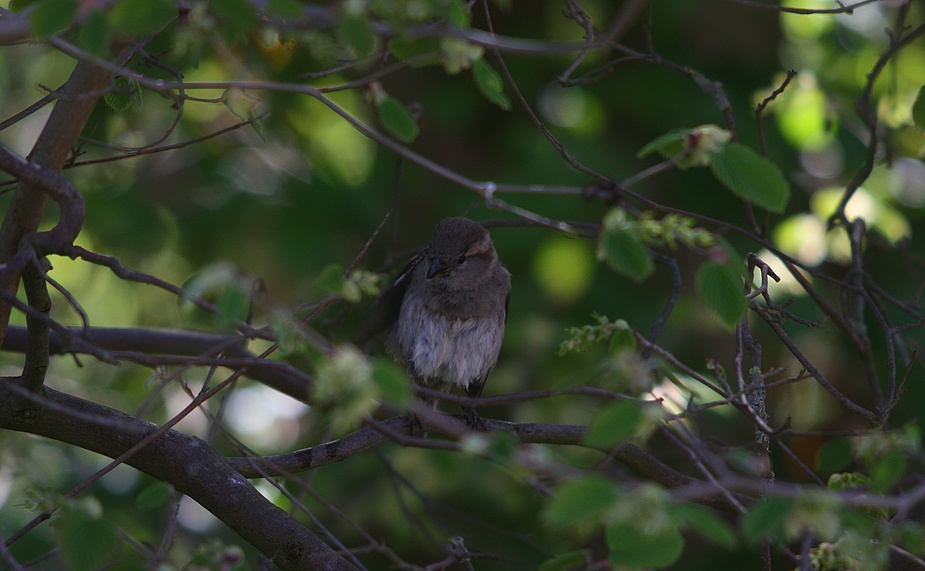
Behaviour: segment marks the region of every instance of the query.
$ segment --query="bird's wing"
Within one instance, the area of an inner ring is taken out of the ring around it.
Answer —
[[[359,327],[353,341],[358,347],[364,348],[375,336],[389,328],[398,318],[404,297],[410,283],[413,271],[424,257],[424,250],[413,258],[404,266],[390,286],[385,290],[371,308],[369,313]]]

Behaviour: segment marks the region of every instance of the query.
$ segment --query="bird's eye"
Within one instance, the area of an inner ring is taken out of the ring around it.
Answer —
[[[465,262],[466,261],[466,257],[465,255],[461,255],[456,259],[457,264],[461,264]]]

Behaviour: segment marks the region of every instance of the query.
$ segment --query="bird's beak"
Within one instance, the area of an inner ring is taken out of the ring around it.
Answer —
[[[437,257],[432,259],[429,267],[424,277],[429,280],[438,275],[446,273],[448,268],[445,262],[441,258]]]

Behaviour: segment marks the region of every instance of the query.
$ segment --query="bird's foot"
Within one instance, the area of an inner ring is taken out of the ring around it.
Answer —
[[[423,438],[427,436],[427,434],[419,417],[413,413],[408,413],[408,427],[409,435],[414,438]]]
[[[466,423],[470,430],[478,432],[487,432],[488,428],[485,422],[473,407],[462,407],[463,416]]]

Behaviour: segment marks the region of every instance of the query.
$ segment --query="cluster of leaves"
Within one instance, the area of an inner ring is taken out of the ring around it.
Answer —
[[[331,425],[336,432],[343,433],[358,426],[366,416],[372,413],[381,402],[386,402],[402,407],[406,406],[410,395],[410,383],[403,369],[388,359],[370,358],[353,345],[341,345],[333,349],[330,354],[321,359],[317,367],[315,382],[312,387],[312,400],[322,409],[327,410],[330,416]]]
[[[563,483],[547,506],[542,518],[549,527],[586,537],[603,530],[608,550],[608,561],[620,569],[663,569],[675,563],[681,555],[685,541],[683,533],[689,531],[700,535],[705,539],[727,549],[735,547],[739,540],[732,525],[707,507],[674,499],[660,487],[645,483],[634,487],[621,487],[605,476],[591,474]],[[540,568],[544,571],[554,571],[568,569],[587,560],[592,555],[586,551],[564,553],[547,562]]]

